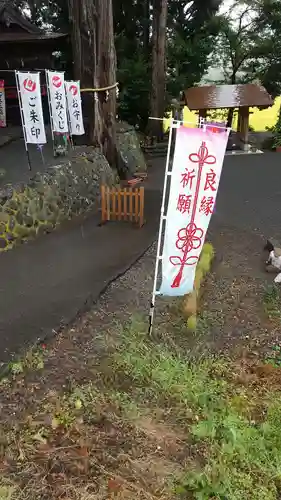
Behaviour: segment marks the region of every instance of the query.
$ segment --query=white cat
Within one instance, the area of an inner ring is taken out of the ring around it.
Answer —
[[[268,251],[269,252],[269,256],[266,262],[266,266],[271,266],[276,269],[276,270],[281,271],[281,255],[279,255],[279,251],[277,252],[273,245],[270,241],[267,241],[266,246],[265,244],[264,250]],[[279,272],[275,278],[274,281],[276,283],[281,283],[281,272]]]

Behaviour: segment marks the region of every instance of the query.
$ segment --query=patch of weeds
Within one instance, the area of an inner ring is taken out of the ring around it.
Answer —
[[[281,402],[280,398],[268,406],[266,420],[259,424],[250,421],[234,411],[231,407],[226,407],[225,411],[211,415],[205,420],[200,422],[192,427],[192,433],[198,442],[204,440],[208,450],[208,457],[207,462],[203,469],[198,471],[187,472],[177,492],[192,492],[195,499],[207,499],[212,498],[237,500],[243,498],[243,500],[277,500],[280,477],[280,471],[281,459],[280,455],[281,437],[281,425],[280,418]]]
[[[264,307],[266,313],[270,320],[271,319],[280,319],[281,317],[281,299],[280,292],[279,288],[275,285],[273,285],[266,288],[263,299]]]
[[[110,400],[119,408],[124,415],[132,420],[139,418],[142,413],[142,409],[140,407],[132,398],[128,393],[119,391],[112,391],[109,395]]]
[[[190,437],[194,456],[194,462],[177,482],[174,491],[181,498],[190,498],[198,500],[278,500],[281,474],[281,395],[277,393],[265,393],[263,401],[254,392],[241,387],[229,376],[231,366],[213,359],[198,361],[192,364],[180,354],[176,355],[162,346],[152,344],[145,336],[137,332],[131,330],[124,332],[123,343],[115,357],[116,367],[130,377],[134,386],[143,389],[143,396],[166,404],[181,426]],[[263,403],[265,411],[261,419],[255,420],[255,408]]]
[[[27,371],[36,370],[40,370],[44,369],[44,358],[46,346],[44,344],[39,347],[34,347],[27,351],[23,359],[13,362],[9,363],[9,373],[13,376],[17,376],[22,374]]]
[[[214,326],[218,328],[222,327],[223,323],[223,319],[221,313],[217,311],[202,311],[198,317],[197,318],[197,333],[200,335],[207,335],[210,331],[211,328],[214,328]]]
[[[51,423],[51,427],[55,429],[60,426],[64,427],[65,429],[69,429],[76,421],[78,417],[82,414],[88,419],[96,414],[97,401],[101,401],[101,395],[93,385],[90,383],[81,386],[73,387],[73,388],[70,394],[64,394],[60,397],[57,400],[53,407],[46,404],[45,409],[53,415]]]
[[[275,368],[280,368],[281,366],[281,346],[279,345],[275,345],[272,347],[272,351],[271,354],[267,359],[266,357],[265,363],[268,364],[272,365]]]
[[[143,397],[153,398],[157,400],[158,396],[170,398],[197,410],[203,413],[208,407],[211,402],[213,408],[217,404],[221,405],[223,396],[226,396],[227,384],[223,377],[224,370],[226,369],[225,365],[217,360],[203,360],[199,362],[195,366],[179,354],[174,354],[162,346],[153,344],[147,341],[147,335],[141,335],[131,330],[124,333],[123,343],[115,357],[115,361],[118,369],[123,371],[125,375],[130,377],[135,385],[143,388]],[[220,372],[221,377],[217,376]]]
[[[16,500],[17,496],[17,488],[13,485],[3,479],[1,479],[0,482],[0,500]]]

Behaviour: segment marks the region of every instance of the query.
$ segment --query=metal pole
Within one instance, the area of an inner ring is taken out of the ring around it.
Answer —
[[[16,70],[15,73],[16,83],[18,96],[20,111],[21,119],[22,123],[24,138],[25,148],[28,164],[29,170],[31,171],[32,169],[30,156],[28,148],[27,139],[26,129],[25,124],[23,109],[21,94],[20,88],[20,84],[19,80],[18,73]],[[27,73],[28,76],[31,73]]]
[[[48,104],[49,110],[50,119],[51,131],[52,140],[53,148],[53,156],[56,157],[55,146],[54,138],[53,121],[53,117],[51,101],[50,90],[49,71],[45,69],[45,75],[47,91]]]
[[[172,139],[173,129],[179,127],[181,122],[177,121],[175,124],[173,119],[171,124],[169,134],[167,155],[166,162],[164,182],[162,200],[160,216],[160,220],[158,237],[155,268],[153,288],[149,316],[149,330],[148,332],[150,336],[152,333],[153,324],[155,308],[155,298],[157,294],[157,282],[159,267],[161,243],[162,237],[163,223],[166,218],[164,214],[167,187],[167,183],[169,174],[169,166],[171,151]]]
[[[65,87],[66,102],[67,108],[68,125],[69,127],[69,140],[72,148],[74,151],[74,146],[72,132],[71,121],[69,111],[69,104],[68,97],[66,89],[66,85]]]

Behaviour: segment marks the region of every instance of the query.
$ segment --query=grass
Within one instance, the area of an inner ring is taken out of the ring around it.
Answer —
[[[270,286],[268,286],[265,290],[263,299],[265,311],[270,320],[271,319],[280,319],[281,315],[280,309],[281,301],[280,290],[278,286],[274,285]]]
[[[229,366],[216,360],[203,360],[195,365],[160,347],[149,346],[146,340],[140,340],[139,335],[135,339],[130,335],[119,360],[125,373],[131,377],[135,385],[146,388],[141,399],[165,400],[168,413],[173,415],[177,422],[188,434],[197,452],[192,469],[187,470],[175,490],[179,494],[193,494],[189,498],[206,499],[213,498],[235,500],[239,498],[248,499],[278,499],[281,468],[280,448],[281,444],[281,423],[279,418],[281,407],[281,398],[279,393],[266,393],[263,400],[253,391],[237,385],[235,379],[229,380]],[[263,404],[262,418],[258,409]]]
[[[4,422],[0,439],[0,464],[2,475],[0,483],[0,500],[20,500],[55,499],[68,500],[153,499],[170,500],[174,499],[215,500],[278,500],[281,487],[281,413],[280,377],[278,364],[272,365],[265,378],[259,368],[214,358],[188,359],[185,350],[167,336],[156,343],[147,338],[146,329],[140,324],[135,324],[123,331],[111,351],[103,361],[97,359],[91,370],[91,376],[82,384],[72,382],[71,387],[60,390],[54,388],[46,392],[31,408],[29,404],[16,424]],[[26,383],[25,374],[11,371],[12,383],[17,386]]]

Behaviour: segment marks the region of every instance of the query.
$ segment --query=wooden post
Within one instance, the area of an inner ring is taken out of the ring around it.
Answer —
[[[106,214],[106,188],[103,184],[101,187],[101,203],[102,219],[102,223],[105,223],[107,219]]]
[[[240,138],[242,145],[242,147],[244,151],[248,151],[249,147],[248,141],[249,139],[249,108],[247,107],[242,107],[244,108],[240,108],[241,120],[240,128],[241,128],[240,134]]]
[[[241,128],[241,111],[239,107],[238,109],[238,113],[237,128],[237,132],[239,140],[240,140]]]
[[[199,119],[206,119],[207,117],[207,110],[205,109],[200,109],[199,112]]]
[[[140,193],[140,207],[139,222],[139,226],[142,227],[144,223],[144,187],[142,186],[139,191]]]
[[[128,193],[127,192],[127,188],[125,188],[123,189],[124,197],[123,204],[124,216],[124,220],[127,220],[127,197]]]
[[[115,187],[111,188],[107,186],[101,185],[101,199],[102,223],[112,220],[129,220],[136,223],[141,227],[144,225],[144,187],[136,188],[120,188],[116,189]],[[129,204],[129,210],[127,209]]]
[[[133,221],[133,191],[131,187],[129,190],[129,211],[130,221]]]

